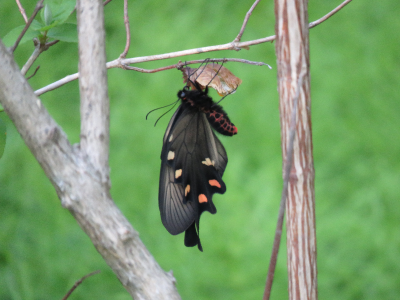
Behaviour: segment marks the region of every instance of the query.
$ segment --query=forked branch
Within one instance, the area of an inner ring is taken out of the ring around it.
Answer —
[[[43,4],[42,6],[44,0],[40,0],[36,5],[36,6],[33,13],[27,22],[24,28],[18,37],[14,44],[11,48],[11,52],[14,52],[18,45],[21,40],[25,34],[31,24],[39,11],[43,8]],[[19,3],[18,1],[17,3]]]

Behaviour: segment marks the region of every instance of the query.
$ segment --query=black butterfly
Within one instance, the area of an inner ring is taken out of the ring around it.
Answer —
[[[182,103],[171,118],[164,136],[161,157],[161,168],[159,190],[159,206],[162,222],[165,227],[173,236],[185,231],[184,246],[191,247],[198,245],[199,251],[202,251],[199,235],[199,220],[202,213],[208,210],[212,215],[217,212],[212,200],[213,193],[225,194],[226,188],[222,178],[228,159],[224,147],[211,128],[224,135],[231,136],[237,134],[237,128],[230,121],[225,111],[208,96],[208,87],[203,91],[197,82],[189,80],[196,89],[190,90],[187,85],[177,94]]]

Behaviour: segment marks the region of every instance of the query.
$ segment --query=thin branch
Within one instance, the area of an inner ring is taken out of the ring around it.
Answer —
[[[120,56],[121,59],[125,59],[127,54],[129,50],[130,44],[130,28],[128,12],[128,0],[124,0],[124,21],[126,32],[126,44],[125,48],[123,52]]]
[[[168,66],[155,69],[146,69],[134,67],[126,66],[122,67],[127,70],[132,70],[144,73],[154,73],[166,70],[173,69],[178,69],[182,67],[183,65],[180,61],[178,64]],[[265,63],[261,62],[255,62],[247,60],[241,59],[229,59],[226,58],[222,59],[207,59],[208,62],[239,62],[254,65],[261,66],[266,65],[271,69],[273,68],[269,65]],[[191,61],[187,61],[186,60],[185,65],[203,63],[206,61],[204,60],[193,60]]]
[[[309,27],[310,29],[320,24],[329,18],[336,13],[346,5],[352,1],[353,0],[345,0],[345,1],[333,10],[321,18],[313,22],[309,23]],[[271,36],[246,42],[239,43],[238,47],[242,48],[246,48],[253,45],[274,41],[277,37],[275,35]]]
[[[105,6],[113,0],[107,0],[105,1],[104,1],[103,5]]]
[[[33,13],[26,24],[24,28],[18,37],[14,44],[11,48],[11,52],[14,52],[22,38],[28,29],[34,19],[39,11],[39,10],[43,8],[43,4],[42,6],[44,0],[40,0],[36,5],[35,9]]]
[[[289,142],[284,173],[284,182],[282,190],[282,194],[281,198],[278,218],[274,241],[270,261],[267,278],[263,299],[264,300],[269,300],[272,286],[279,248],[281,239],[283,222],[285,213],[286,201],[288,194],[288,188],[290,176],[290,171],[292,167],[293,161],[294,141],[296,130],[296,120],[298,101],[303,80],[305,73],[302,73],[299,77],[293,102],[293,106],[291,118],[290,123]]]
[[[243,24],[240,31],[238,35],[234,40],[233,42],[237,43],[240,42],[241,38],[243,34],[248,21],[253,11],[257,5],[260,1],[261,0],[256,0],[253,5],[252,5],[250,9],[246,14]]]
[[[38,96],[55,89],[67,83],[75,80],[79,78],[79,73],[75,73],[67,76],[61,79],[46,86],[35,91],[35,94]],[[135,67],[131,67],[124,64],[117,64],[119,65],[107,63],[107,69],[116,68],[120,68],[128,70],[132,70],[144,73],[153,73],[166,70],[177,68],[178,64],[151,70],[144,69]],[[271,66],[262,62],[255,62],[247,60],[241,59],[231,59],[225,58],[223,59],[209,59],[210,62],[226,62],[228,61],[245,63],[259,66],[266,65],[271,69]],[[192,61],[185,62],[188,64],[202,63],[205,60],[196,60]],[[120,61],[125,61],[124,59]]]
[[[309,23],[309,28],[312,28],[318,25],[323,22],[336,13],[346,5],[352,1],[353,0],[347,0],[345,1],[329,13],[323,17],[313,22]]]
[[[25,23],[29,22],[28,21],[28,19],[25,11],[21,3],[20,4],[20,0],[16,0],[16,2],[18,6],[20,12],[24,19]]]
[[[34,76],[35,76],[40,67],[40,65],[38,65],[35,70],[33,74],[28,77],[27,76],[27,80],[28,80]]]
[[[114,68],[121,68],[125,69],[127,65],[132,64],[151,61],[160,60],[196,54],[216,51],[227,50],[235,50],[239,48],[246,48],[250,46],[267,42],[275,41],[276,35],[251,41],[236,43],[230,43],[219,45],[180,51],[157,55],[140,57],[125,59],[118,58],[118,59],[111,61],[107,63],[107,69]],[[42,94],[57,88],[71,81],[75,80],[79,77],[79,73],[74,73],[76,74],[69,75],[53,83],[35,91],[35,94],[38,96]],[[339,10],[344,6],[352,0],[345,0],[342,4],[326,15],[322,18],[314,22],[310,23],[309,28],[312,28],[319,24],[331,16]]]
[[[35,48],[32,54],[29,58],[28,60],[23,67],[22,66],[21,72],[23,75],[27,75],[26,74],[34,62],[38,57],[42,51],[41,50],[41,46],[39,41],[36,37],[34,40],[34,42]]]
[[[83,281],[89,277],[94,275],[100,273],[100,270],[97,270],[82,277],[82,278],[75,282],[74,286],[72,287],[62,299],[62,300],[66,300],[72,293]]]
[[[61,86],[67,83],[78,79],[79,77],[79,73],[75,73],[67,76],[42,88],[35,91],[35,95],[38,96],[39,96],[45,93],[60,87]]]
[[[45,44],[44,50],[41,52],[48,50],[48,48],[54,45],[59,42],[61,41],[59,40],[55,40],[50,42],[49,42]]]
[[[36,37],[34,40],[35,49],[30,57],[21,70],[21,72],[23,75],[27,75],[26,74],[32,65],[42,52],[46,51],[47,50],[52,46],[59,42],[59,40],[57,40],[44,44],[40,44],[39,40]]]

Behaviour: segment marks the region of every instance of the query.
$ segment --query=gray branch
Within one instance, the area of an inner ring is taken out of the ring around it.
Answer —
[[[175,280],[171,274],[163,271],[145,247],[136,232],[113,202],[109,192],[108,150],[109,132],[109,108],[106,84],[106,78],[102,2],[82,0],[78,6],[79,15],[80,65],[81,114],[82,120],[81,134],[82,140],[80,145],[71,145],[61,127],[57,124],[37,97],[21,73],[11,54],[0,41],[0,101],[6,112],[10,117],[23,139],[42,167],[55,188],[64,208],[68,209],[91,240],[95,247],[115,273],[128,292],[136,299],[180,299],[175,286]]]

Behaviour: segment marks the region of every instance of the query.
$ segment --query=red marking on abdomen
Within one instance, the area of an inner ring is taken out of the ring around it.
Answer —
[[[231,136],[237,134],[237,129],[235,125],[229,120],[229,118],[222,113],[214,111],[210,111],[212,112],[206,112],[206,116],[208,120],[213,127],[216,131],[222,134]]]

